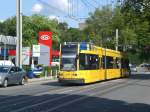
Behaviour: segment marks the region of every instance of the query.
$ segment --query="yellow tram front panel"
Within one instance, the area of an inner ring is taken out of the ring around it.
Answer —
[[[105,80],[105,74],[104,76],[105,72],[104,70],[78,70],[80,71],[69,72],[71,71],[65,72],[67,71],[61,71],[59,74],[59,79],[63,80],[67,81],[65,80],[71,80],[69,81],[75,80],[73,81],[78,80],[83,80],[83,83],[90,83],[100,81]]]
[[[79,72],[75,71],[60,71],[59,76],[59,80],[60,82],[73,83],[85,83],[84,78],[84,74],[80,74]]]

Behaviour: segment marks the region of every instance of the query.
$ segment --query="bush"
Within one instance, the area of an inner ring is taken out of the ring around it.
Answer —
[[[31,66],[27,65],[24,65],[22,66],[25,71],[27,72],[31,70]]]
[[[57,74],[59,70],[59,66],[55,66],[51,68],[52,70],[52,76],[56,76],[56,74]],[[56,73],[56,71],[57,71],[57,72]]]
[[[51,73],[51,67],[49,66],[45,66],[43,71],[45,75],[46,70],[49,77]]]

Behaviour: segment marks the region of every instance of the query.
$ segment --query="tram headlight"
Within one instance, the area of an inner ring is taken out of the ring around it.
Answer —
[[[58,76],[62,76],[62,73],[58,73]]]
[[[77,74],[73,74],[73,76],[77,76]]]

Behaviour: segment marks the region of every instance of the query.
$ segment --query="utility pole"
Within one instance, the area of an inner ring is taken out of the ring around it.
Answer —
[[[4,42],[4,60],[6,60],[6,42]],[[5,36],[5,38],[6,38],[6,37]]]
[[[116,41],[115,46],[117,52],[118,50],[118,29],[116,29],[116,39],[115,39]]]
[[[16,29],[17,32],[16,36],[17,34],[17,38],[16,53],[16,65],[22,68],[22,6],[21,8],[22,3],[20,2],[23,0],[16,0],[16,26],[17,24]]]

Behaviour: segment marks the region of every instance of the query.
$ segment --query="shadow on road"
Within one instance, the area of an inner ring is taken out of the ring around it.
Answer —
[[[54,86],[58,86],[56,87],[60,86],[64,87],[75,86],[81,86],[85,84],[74,84],[64,83],[60,83],[57,81],[54,82],[50,82],[42,83],[42,85]],[[91,84],[86,84],[89,85]]]
[[[113,100],[104,98],[88,96],[80,95],[72,95],[65,97],[67,98],[61,98],[68,94],[45,94],[47,95],[33,96],[22,95],[20,96],[11,96],[13,97],[8,96],[4,96],[0,95],[0,112],[11,112],[12,110],[15,112],[17,109],[24,108],[21,112],[36,112],[45,111],[50,109],[50,112],[149,112],[150,110],[150,105],[145,104],[141,103],[130,103],[122,101],[117,100]],[[34,106],[31,108],[25,108],[38,103],[42,103],[39,105]],[[82,98],[81,99],[83,100],[74,101],[76,100]]]
[[[40,85],[44,85],[53,86],[61,86],[60,82],[59,84],[58,81],[53,81],[55,82],[49,82],[43,83]]]
[[[142,73],[140,74],[134,74],[129,77],[129,79],[133,79],[146,80],[150,80],[150,74],[146,74]]]
[[[133,74],[129,77],[127,78],[131,80],[137,79],[140,80],[150,80],[150,74],[146,74],[142,73],[140,74]],[[60,83],[57,81],[53,82],[50,82],[42,83],[42,85],[55,86],[82,86],[85,84],[64,84]],[[97,83],[106,82],[104,81],[101,81],[97,82],[86,84],[84,85],[89,85]],[[110,79],[112,80],[108,80],[106,81],[116,80],[118,79]]]

